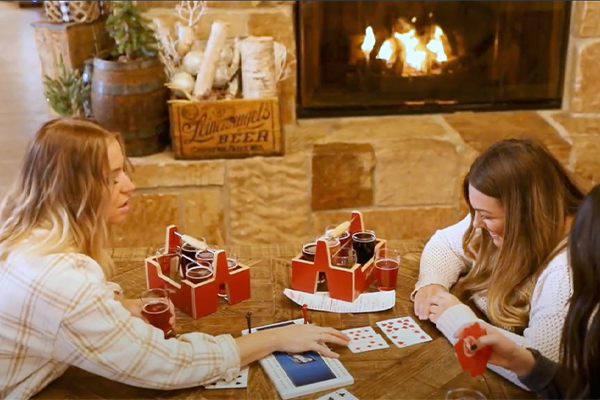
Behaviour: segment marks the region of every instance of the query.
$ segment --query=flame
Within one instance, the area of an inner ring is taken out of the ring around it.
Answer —
[[[452,52],[446,36],[439,24],[432,27],[432,33],[428,42],[425,43],[426,39],[418,35],[414,24],[416,18],[412,17],[412,24],[406,20],[401,20],[401,27],[398,29],[404,31],[404,33],[395,31],[390,38],[384,41],[380,47],[376,59],[386,60],[386,65],[390,68],[395,64],[397,59],[403,64],[402,75],[407,76],[414,74],[431,73],[431,68],[441,70],[441,64],[447,62]],[[367,59],[375,46],[376,40],[372,27],[366,27],[366,34],[362,44],[361,48]]]
[[[366,28],[366,32],[365,38],[361,46],[361,50],[366,54],[369,54],[372,50],[376,42],[375,36],[372,27],[370,27],[370,26]]]
[[[437,62],[445,62],[449,60],[444,50],[443,39],[444,34],[442,29],[436,24],[434,34],[434,39],[430,40],[426,47],[433,53],[435,53]]]
[[[389,39],[384,42],[380,48],[376,58],[386,60],[386,64],[389,66],[393,65],[396,59],[396,52],[394,47],[398,47],[393,45],[391,40]]]

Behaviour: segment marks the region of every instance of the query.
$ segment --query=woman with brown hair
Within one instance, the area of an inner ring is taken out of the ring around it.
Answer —
[[[518,375],[521,382],[530,389],[550,399],[600,399],[600,380],[597,379],[600,374],[600,315],[598,311],[600,304],[600,220],[600,185],[596,185],[585,199],[578,213],[569,236],[569,258],[571,266],[573,283],[573,292],[562,335],[562,347],[560,364],[551,361],[536,350],[518,346],[515,342],[511,341],[498,330],[484,323],[479,323],[487,333],[475,341],[474,351],[488,346],[493,348],[489,363],[509,369]]]
[[[4,300],[0,303],[0,398],[29,398],[59,376],[71,365],[113,380],[140,387],[163,389],[174,389],[203,385],[222,378],[233,379],[240,368],[275,351],[296,353],[311,350],[329,357],[338,357],[324,343],[348,345],[348,338],[337,330],[309,325],[292,325],[256,333],[235,339],[229,335],[211,336],[200,333],[189,333],[167,341],[162,331],[139,318],[140,302],[123,300],[114,293],[118,286],[107,282],[104,271],[111,270],[111,261],[106,250],[108,225],[125,221],[130,196],[134,187],[126,172],[126,161],[120,136],[91,121],[79,119],[58,119],[45,123],[34,137],[26,153],[24,163],[16,182],[0,208],[0,292]]]
[[[415,313],[421,319],[430,319],[449,340],[455,341],[455,333],[462,325],[479,320],[475,313],[461,301],[472,301],[487,317],[493,325],[502,329],[504,334],[519,345],[536,349],[555,362],[559,356],[559,342],[572,290],[569,265],[566,253],[566,242],[571,222],[585,196],[557,160],[543,146],[532,141],[509,139],[492,145],[475,160],[463,182],[463,192],[471,213],[459,223],[436,232],[423,250],[419,278],[412,296],[415,303]],[[513,372],[493,366],[489,367],[516,384],[523,386]],[[453,291],[458,297],[448,292],[454,286]]]

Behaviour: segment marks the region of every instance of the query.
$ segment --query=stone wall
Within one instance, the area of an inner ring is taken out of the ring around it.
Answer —
[[[285,155],[281,157],[204,161],[176,161],[169,152],[149,157],[133,159],[135,167],[133,178],[138,188],[133,198],[131,220],[115,232],[115,246],[157,245],[164,241],[164,226],[175,223],[189,235],[204,237],[213,244],[266,244],[274,242],[301,243],[323,232],[326,225],[346,220],[353,209],[362,211],[367,226],[388,239],[426,239],[436,230],[456,221],[467,212],[460,193],[462,179],[474,157],[493,142],[507,137],[533,137],[543,142],[587,186],[600,182],[600,87],[600,3],[583,1],[574,4],[564,107],[560,110],[534,112],[460,113],[440,115],[318,119],[297,121],[295,115],[296,78],[292,77],[281,88],[282,118],[284,122]],[[198,29],[205,35],[212,19],[216,17],[230,21],[237,34],[272,35],[295,51],[292,7],[286,2],[261,2],[256,8],[249,2],[210,2],[212,7]],[[162,14],[167,20],[172,11],[150,10],[151,15]]]

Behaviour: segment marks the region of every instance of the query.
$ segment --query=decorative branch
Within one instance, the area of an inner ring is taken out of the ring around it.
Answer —
[[[181,57],[176,50],[175,41],[171,35],[169,29],[165,27],[159,18],[154,18],[152,26],[157,43],[158,54],[165,68],[165,71],[169,79],[175,74],[181,62]]]
[[[179,5],[175,8],[178,15],[182,20],[187,22],[187,26],[193,27],[200,19],[205,10],[207,5],[207,1],[181,1]]]

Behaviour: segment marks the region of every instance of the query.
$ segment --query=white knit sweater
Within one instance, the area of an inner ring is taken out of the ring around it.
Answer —
[[[561,334],[568,309],[568,302],[572,293],[572,280],[566,252],[565,250],[552,259],[539,278],[535,286],[530,305],[529,324],[521,336],[505,330],[500,331],[520,346],[537,349],[543,355],[554,361],[559,359]],[[457,282],[460,275],[473,265],[474,261],[465,255],[462,245],[463,236],[471,223],[470,215],[458,223],[447,228],[437,231],[424,248],[421,260],[419,278],[411,299],[418,289],[430,284],[439,284],[448,289]],[[454,338],[455,331],[466,323],[480,320],[469,307],[460,303],[448,309],[438,318],[436,326],[453,345],[458,340]],[[514,373],[499,367],[488,365],[489,368],[519,386],[524,388]],[[487,315],[487,297],[474,296],[473,301],[482,312]]]

